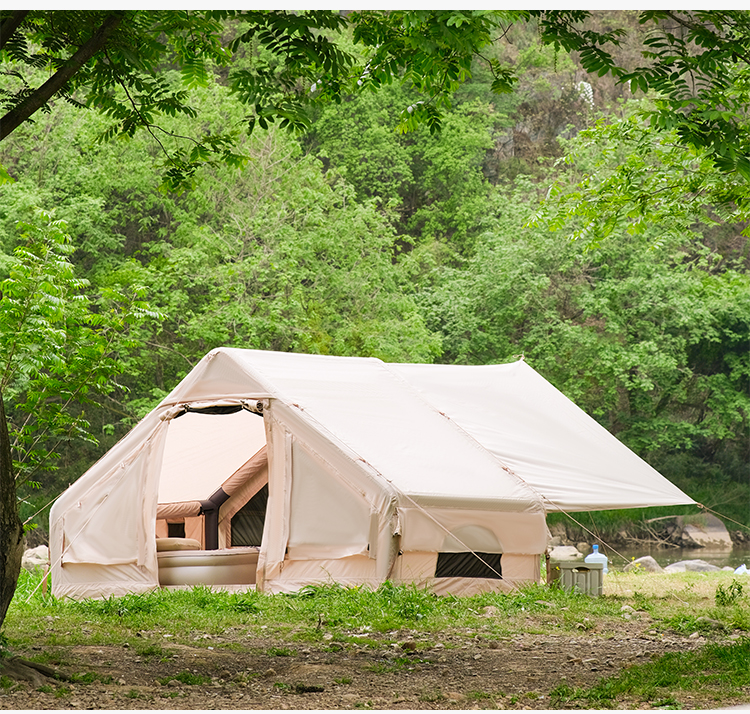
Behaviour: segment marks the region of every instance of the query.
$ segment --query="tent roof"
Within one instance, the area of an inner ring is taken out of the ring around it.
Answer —
[[[425,505],[451,502],[482,507],[489,505],[515,511],[542,510],[540,499],[521,479],[505,470],[489,452],[427,402],[398,375],[378,359],[295,354],[222,348],[209,354],[163,403],[170,404],[220,397],[272,397],[292,408],[321,435],[366,463],[383,480],[393,485],[402,493]]]
[[[522,360],[511,364],[480,366],[432,365],[390,365],[421,392],[424,398],[449,415],[456,423],[544,497],[547,510],[554,510],[553,504],[566,511],[592,510],[686,504],[695,502],[624,445]]]
[[[493,503],[511,510],[538,510],[543,502],[548,511],[556,505],[565,510],[587,510],[681,504],[694,502],[616,439],[524,362],[489,366],[470,366],[386,364],[374,358],[339,357],[221,348],[208,354],[163,402],[164,406],[200,400],[273,397],[293,409],[322,435],[368,464],[382,479],[424,504],[449,500]]]

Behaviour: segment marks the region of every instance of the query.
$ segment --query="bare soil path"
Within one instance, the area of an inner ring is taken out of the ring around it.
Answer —
[[[362,644],[329,642],[321,645],[265,639],[232,638],[231,633],[189,646],[166,642],[161,646],[100,647],[84,645],[54,649],[50,652],[65,672],[88,675],[89,683],[52,683],[39,688],[22,682],[0,691],[0,709],[399,709],[549,709],[555,705],[549,694],[557,685],[587,686],[628,666],[662,654],[701,646],[706,640],[654,632],[646,621],[624,621],[617,631],[582,631],[580,636],[522,634],[494,641],[459,631],[448,633],[440,640],[414,640],[415,632],[398,632],[398,645],[370,633],[362,637]],[[698,695],[680,702],[686,708],[712,708],[718,704]],[[644,708],[641,702],[619,702],[619,708]],[[721,636],[731,642],[738,634]],[[154,633],[142,633],[150,641]]]

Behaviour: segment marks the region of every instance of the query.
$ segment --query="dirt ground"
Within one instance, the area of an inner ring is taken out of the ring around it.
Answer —
[[[485,709],[546,709],[553,706],[549,692],[563,682],[573,686],[590,686],[600,678],[663,653],[698,647],[705,643],[703,637],[656,634],[647,621],[624,621],[617,631],[598,632],[595,628],[576,636],[523,634],[493,641],[455,630],[438,641],[413,640],[414,632],[400,631],[397,644],[365,632],[361,644],[328,642],[316,645],[267,639],[232,638],[232,633],[192,646],[166,642],[149,650],[143,643],[154,642],[155,633],[142,633],[143,641],[121,647],[78,646],[50,651],[59,657],[61,671],[99,676],[90,683],[53,683],[40,687],[22,683],[0,690],[0,709]],[[698,694],[680,700],[684,708],[715,708],[719,704]],[[619,702],[619,708],[650,708],[640,702]],[[184,683],[199,673],[212,679],[194,684]],[[729,641],[740,635],[721,635]],[[742,702],[722,702],[724,706]]]

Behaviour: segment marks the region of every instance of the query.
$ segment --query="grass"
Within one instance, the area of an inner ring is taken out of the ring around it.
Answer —
[[[729,696],[747,696],[747,691],[750,687],[750,638],[745,638],[732,645],[709,644],[697,652],[669,653],[652,662],[632,667],[614,676],[604,679],[589,689],[574,689],[566,685],[561,685],[551,692],[555,704],[587,704],[597,708],[611,708],[613,702],[627,698],[660,707],[673,705],[677,708],[683,708],[680,696],[689,692],[699,692],[704,697],[715,693],[720,699]]]
[[[22,571],[16,595],[8,612],[4,632],[11,646],[49,645],[131,645],[142,658],[163,662],[173,655],[169,643],[181,643],[196,647],[220,646],[225,633],[239,633],[250,637],[266,635],[288,641],[309,642],[328,648],[344,649],[354,643],[374,648],[411,637],[419,650],[445,631],[459,629],[486,638],[504,637],[523,632],[571,634],[617,627],[622,621],[621,607],[625,603],[653,619],[655,627],[688,634],[712,627],[698,618],[702,616],[721,622],[725,628],[750,632],[750,580],[744,585],[728,573],[684,573],[658,577],[649,574],[613,572],[605,578],[605,598],[589,598],[535,584],[510,594],[486,593],[469,597],[438,597],[428,590],[387,583],[374,590],[363,587],[346,588],[336,585],[308,587],[295,594],[264,595],[256,592],[240,593],[213,592],[203,587],[177,591],[159,590],[146,594],[87,601],[62,600],[33,591],[41,577]],[[267,652],[276,657],[295,657],[295,647],[280,643]]]
[[[643,619],[648,632],[689,636],[697,633],[710,641],[720,639],[732,631],[745,635],[734,645],[714,644],[629,668],[585,691],[565,684],[550,692],[550,705],[603,706],[626,698],[662,707],[678,706],[687,692],[712,691],[719,700],[750,696],[750,581],[728,572],[661,574],[611,572],[604,580],[604,598],[591,598],[536,584],[508,594],[486,593],[469,597],[438,597],[427,590],[387,583],[375,590],[362,587],[346,588],[336,585],[308,587],[295,594],[225,593],[200,587],[177,591],[159,590],[151,593],[94,601],[61,600],[34,590],[40,577],[23,571],[5,623],[4,636],[10,650],[35,648],[37,660],[61,664],[54,647],[79,644],[129,646],[146,662],[165,662],[173,656],[172,644],[217,648],[257,637],[276,639],[273,646],[264,645],[266,655],[283,658],[298,656],[293,642],[314,643],[320,651],[367,647],[383,656],[370,670],[379,674],[409,671],[417,664],[432,662],[419,656],[437,641],[450,648],[458,641],[503,639],[526,632],[578,637],[616,637],[626,617]],[[211,679],[185,671],[161,683],[175,679],[187,685],[208,683]],[[436,692],[423,690],[423,703],[429,703]],[[414,645],[408,653],[398,646],[406,640]],[[78,681],[84,683],[94,675],[80,674]],[[12,686],[0,678],[0,688]],[[481,692],[470,697],[480,703]],[[65,697],[62,687],[55,694]]]

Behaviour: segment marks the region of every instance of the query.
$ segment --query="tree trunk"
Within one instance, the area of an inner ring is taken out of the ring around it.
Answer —
[[[5,115],[0,122],[0,140],[5,138],[24,122],[65,86],[70,79],[98,52],[105,46],[108,39],[121,23],[123,19],[123,14],[118,12],[108,15],[97,31],[73,56],[69,58],[51,78],[33,92],[20,104]]]
[[[19,517],[11,450],[2,394],[0,394],[0,628],[4,620],[9,606],[14,594],[20,570],[23,551],[23,526]]]

